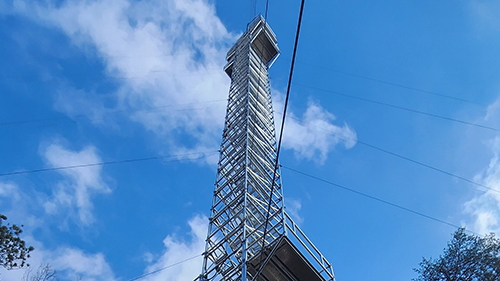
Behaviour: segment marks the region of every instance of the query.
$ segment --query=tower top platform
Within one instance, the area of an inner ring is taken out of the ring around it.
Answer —
[[[266,65],[269,68],[279,55],[280,51],[277,44],[276,36],[263,17],[260,14],[247,25],[247,29],[232,48],[228,52],[226,58],[228,62],[224,69],[227,74],[231,77],[232,69],[232,64],[236,51],[236,47],[244,41],[249,40],[252,48],[259,57]]]

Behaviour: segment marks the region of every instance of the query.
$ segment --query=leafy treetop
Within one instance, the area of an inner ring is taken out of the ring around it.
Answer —
[[[26,243],[19,236],[22,232],[23,225],[20,226],[7,224],[8,225],[3,225],[3,221],[7,220],[7,216],[0,214],[0,265],[8,269],[16,268],[20,267],[29,266],[26,261],[30,256],[30,252],[34,250],[33,246],[26,247]]]
[[[416,281],[500,281],[500,241],[493,233],[484,237],[480,237],[475,235],[470,235],[466,233],[464,228],[459,228],[453,235],[452,239],[444,250],[443,255],[436,259],[429,258],[429,259],[424,258],[419,267],[414,270],[419,274],[418,278],[414,279]]]

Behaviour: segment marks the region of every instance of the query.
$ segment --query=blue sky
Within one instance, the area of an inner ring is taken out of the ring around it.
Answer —
[[[216,172],[217,151],[221,138],[229,80],[222,70],[226,53],[254,16],[254,1],[226,1],[182,0],[9,1],[0,2],[0,173],[0,213],[6,214],[11,222],[25,225],[24,238],[36,247],[30,264],[50,263],[65,281],[81,276],[86,280],[126,280],[202,253]],[[465,226],[476,233],[500,232],[500,194],[393,155],[396,154],[500,191],[500,18],[500,4],[496,1],[383,1],[307,1],[283,142],[281,164],[450,223]],[[425,257],[437,256],[449,241],[452,227],[338,188],[282,168],[287,210],[333,265],[338,280],[409,280],[416,276],[412,269]],[[277,119],[282,111],[300,1],[270,1],[268,21],[278,38],[281,55],[270,70]],[[143,280],[192,280],[201,270],[201,259],[195,259],[150,276]],[[4,173],[158,156],[158,159],[72,169],[10,175]],[[491,130],[379,104],[384,103],[498,129]],[[25,271],[0,269],[2,280],[19,280]],[[257,1],[256,12],[264,12],[265,1]],[[373,100],[377,104],[347,96]]]

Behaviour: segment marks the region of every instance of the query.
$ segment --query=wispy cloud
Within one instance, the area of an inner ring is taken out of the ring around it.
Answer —
[[[500,193],[490,190],[488,190],[477,196],[465,203],[465,211],[473,217],[473,225],[475,230],[480,233],[487,233],[491,232],[500,233]],[[489,143],[493,154],[488,166],[480,173],[475,177],[475,181],[483,183],[493,189],[500,191],[500,136],[498,136]]]
[[[47,26],[58,29],[65,34],[91,58],[99,58],[104,62],[106,77],[120,77],[114,80],[119,87],[113,94],[114,102],[107,102],[107,108],[95,99],[89,99],[82,103],[82,95],[76,94],[83,89],[60,90],[56,98],[56,108],[70,116],[85,115],[91,118],[98,116],[110,109],[117,109],[137,112],[127,118],[143,125],[146,130],[153,132],[170,145],[172,150],[182,147],[195,150],[199,147],[217,148],[224,119],[225,104],[210,102],[216,100],[226,99],[229,86],[229,79],[222,69],[225,62],[225,53],[236,37],[229,33],[216,15],[214,5],[204,0],[181,0],[163,1],[155,0],[132,2],[124,0],[97,0],[95,1],[69,1],[58,4],[54,1],[49,1],[44,5],[16,5],[17,12],[25,15]],[[177,110],[175,105],[181,106],[190,103],[197,103],[193,109]],[[166,108],[152,113],[146,109],[161,107],[174,104],[173,108]],[[195,139],[190,143],[186,142],[182,137],[187,135]]]
[[[7,214],[13,214],[9,221],[21,221],[28,225],[23,237],[28,244],[36,247],[28,262],[36,269],[40,265],[48,264],[57,271],[60,280],[72,280],[107,281],[116,280],[114,272],[103,253],[99,252],[92,253],[73,246],[60,246],[52,249],[46,248],[43,242],[36,240],[33,236],[34,231],[41,228],[48,230],[47,226],[52,221],[39,214],[40,209],[44,210],[50,214],[59,215],[66,219],[74,218],[79,225],[86,226],[94,221],[92,210],[93,206],[91,198],[99,193],[109,193],[111,189],[102,181],[102,172],[100,167],[83,168],[62,170],[59,172],[64,178],[53,187],[53,195],[49,198],[42,196],[38,200],[29,198],[40,196],[34,192],[23,191],[21,187],[14,182],[0,182],[0,202],[11,201],[16,204],[4,210]],[[202,215],[198,215],[191,218],[187,223],[190,229],[189,233],[175,233],[167,235],[163,241],[164,248],[158,253],[144,253],[146,265],[144,272],[148,273],[196,256],[198,257],[144,278],[144,280],[155,280],[190,281],[200,274],[202,258],[201,254],[204,250],[208,224],[208,218]],[[93,163],[101,161],[96,148],[91,145],[80,150],[71,150],[60,144],[61,141],[56,141],[46,146],[42,146],[41,153],[51,167],[87,163]],[[3,280],[21,280],[26,270],[7,270],[0,267],[0,275]],[[31,208],[21,208],[18,203],[27,201],[32,204]],[[16,216],[21,212],[23,213],[21,219]]]
[[[66,247],[64,248],[60,248],[55,251],[49,253],[48,257],[52,266],[57,270],[62,272],[65,276],[67,280],[76,280],[80,277],[84,280],[94,281],[101,280],[108,280],[110,281],[115,280],[113,271],[102,253],[90,254],[86,253],[79,249]]]
[[[500,31],[500,17],[497,16],[500,12],[500,2],[495,0],[471,0],[470,3],[470,10],[474,19],[478,23],[482,30],[493,31],[497,32]]]
[[[300,199],[290,198],[287,197],[285,201],[286,203],[286,212],[291,216],[295,223],[299,224],[299,225],[303,223],[304,221],[304,217],[302,217],[299,213],[302,207],[302,203]]]
[[[14,10],[50,27],[58,29],[65,34],[91,58],[97,57],[104,62],[106,76],[121,78],[115,80],[119,88],[112,94],[115,102],[101,103],[94,93],[86,93],[81,89],[75,89],[68,85],[58,91],[54,107],[72,117],[83,115],[88,116],[95,123],[102,122],[103,113],[115,110],[138,112],[126,117],[143,125],[145,129],[154,133],[164,142],[170,151],[199,151],[218,148],[225,112],[225,102],[215,103],[210,101],[226,99],[230,81],[222,69],[227,51],[236,39],[236,35],[229,33],[216,15],[214,4],[204,0],[175,0],[167,1],[151,0],[135,2],[124,0],[96,0],[92,1],[70,1],[57,5],[52,0],[43,5],[24,5],[17,1]],[[300,121],[288,119],[284,148],[293,149],[297,157],[315,161],[319,163],[326,161],[328,152],[340,142],[347,148],[353,147],[354,141],[342,141],[338,136],[355,137],[355,132],[347,125],[332,125],[336,117],[312,101]],[[151,112],[150,108],[160,108],[168,105],[174,106]],[[196,103],[191,109],[182,105]],[[185,141],[187,135],[191,141]],[[183,106],[183,110],[175,109]]]
[[[15,183],[11,182],[0,182],[0,201],[2,198],[6,198],[15,202],[19,200],[20,198],[19,189],[17,185]]]
[[[500,233],[500,193],[490,190],[485,190],[477,194],[471,199],[464,204],[465,213],[470,216],[469,222],[473,227],[476,232],[484,234],[491,232]],[[500,135],[491,136],[491,134],[485,135],[476,135],[475,136],[483,144],[487,145],[491,157],[487,165],[478,173],[474,176],[474,181],[481,183],[495,190],[500,191]],[[500,97],[486,108],[486,113],[482,121],[492,127],[496,127],[500,126]]]
[[[348,124],[338,125],[334,124],[336,117],[331,113],[316,102],[309,101],[306,109],[301,118],[291,111],[287,111],[287,118],[285,124],[283,139],[283,147],[294,151],[296,157],[300,159],[305,159],[314,161],[320,164],[324,163],[328,157],[328,153],[334,149],[338,144],[343,144],[347,150],[355,146],[357,137],[355,131]],[[273,101],[275,109],[275,122],[277,126],[278,135],[281,126],[281,122],[284,105],[284,95],[275,90],[274,92]]]
[[[188,281],[193,280],[201,273],[202,261],[202,253],[205,247],[205,242],[208,226],[208,221],[207,217],[198,215],[189,220],[188,225],[191,228],[186,240],[175,235],[168,235],[163,241],[165,248],[158,258],[153,258],[152,254],[146,255],[152,263],[146,268],[145,273],[153,272],[154,271],[190,258],[198,255],[200,257],[164,270],[158,273],[150,275],[143,280],[156,281],[156,280],[169,281]]]
[[[189,219],[188,223],[190,230],[188,234],[170,234],[163,240],[164,248],[158,256],[151,253],[145,253],[145,260],[148,264],[144,271],[146,274],[168,266],[175,265],[156,273],[147,276],[141,280],[156,281],[156,280],[169,281],[192,281],[201,273],[202,257],[201,255],[204,250],[208,224],[208,218],[199,214]],[[43,243],[29,236],[24,239],[37,250],[33,252],[29,262],[32,267],[36,268],[40,265],[48,264],[58,272],[58,277],[62,280],[77,280],[79,279],[93,281],[111,281],[116,280],[115,274],[106,259],[103,253],[88,253],[78,248],[62,246],[52,250],[44,247]],[[21,280],[26,270],[6,270],[0,267],[0,276],[5,280]],[[178,264],[177,263],[195,256],[200,257]]]
[[[112,189],[102,180],[101,166],[94,166],[82,168],[58,170],[64,179],[54,184],[52,188],[52,193],[49,199],[44,202],[43,206],[47,214],[76,214],[76,222],[82,226],[89,226],[94,222],[92,197],[96,194],[103,194],[110,193]],[[75,151],[68,149],[56,142],[45,147],[41,148],[41,153],[47,164],[51,167],[69,166],[90,163],[102,162],[94,146],[88,146],[79,151]]]
[[[102,253],[96,253],[94,254],[85,252],[78,248],[61,246],[54,250],[47,249],[41,242],[35,240],[30,236],[25,238],[26,242],[35,247],[35,251],[32,252],[29,260],[30,268],[13,270],[6,270],[0,267],[0,277],[4,280],[21,280],[28,270],[32,270],[31,277],[40,265],[48,265],[57,272],[57,277],[61,280],[79,280],[77,279],[92,281],[112,281],[116,279],[110,266]]]
[[[500,119],[500,98],[488,106],[484,120],[487,122],[495,123],[500,123],[499,121]]]

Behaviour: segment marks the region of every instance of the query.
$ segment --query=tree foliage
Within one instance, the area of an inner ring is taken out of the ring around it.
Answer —
[[[44,264],[46,265],[40,265],[40,266],[37,271],[33,274],[32,273],[31,269],[28,269],[23,277],[22,281],[55,281],[59,280],[57,276],[57,271],[51,268],[52,267],[48,264]]]
[[[28,266],[30,265],[25,262],[30,256],[30,252],[34,250],[33,246],[26,247],[25,241],[18,236],[22,233],[22,224],[21,226],[6,224],[8,225],[3,225],[3,221],[7,220],[7,216],[0,214],[0,265],[8,269],[19,267]]]
[[[48,264],[41,264],[35,273],[32,270],[32,268],[28,268],[25,273],[21,281],[56,281],[60,280],[59,277],[59,272],[54,269],[53,269],[51,265],[47,263]],[[82,281],[82,277],[77,275],[76,279],[71,279],[72,280],[81,281]],[[63,280],[70,280],[70,279],[64,278]]]
[[[443,255],[436,259],[429,259],[423,258],[419,268],[414,269],[420,276],[415,281],[500,281],[500,240],[492,234],[482,237],[467,234],[464,228],[460,228],[453,235],[452,239],[444,250]]]

